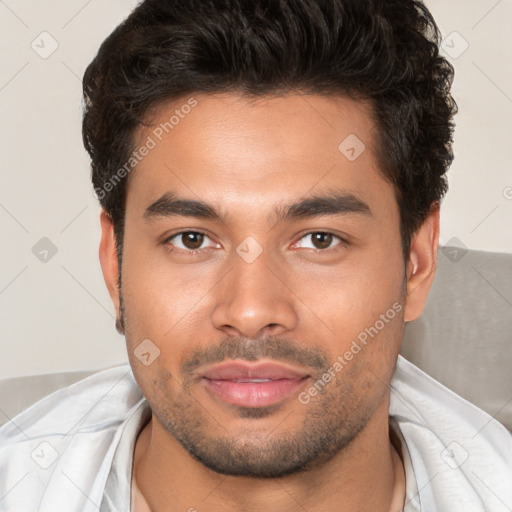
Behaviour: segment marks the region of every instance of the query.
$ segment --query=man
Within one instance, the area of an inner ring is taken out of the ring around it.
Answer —
[[[438,54],[439,32],[428,10],[418,1],[288,0],[146,0],[106,40],[84,75],[84,142],[92,160],[92,182],[102,207],[100,257],[104,277],[117,313],[117,329],[125,335],[131,365],[106,370],[50,396],[0,429],[1,508],[7,511],[223,511],[494,512],[512,510],[512,439],[504,427],[433,380],[398,355],[405,323],[419,317],[434,277],[439,233],[439,203],[447,188],[445,174],[452,160],[451,142],[456,105],[449,93],[454,69]],[[34,450],[57,454],[47,469],[35,470],[29,459]],[[448,466],[442,455],[447,449],[454,462]]]

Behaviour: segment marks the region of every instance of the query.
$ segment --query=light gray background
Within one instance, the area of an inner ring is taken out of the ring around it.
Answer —
[[[0,259],[0,378],[59,371],[101,368],[126,361],[124,338],[114,330],[114,311],[104,284],[98,259],[99,209],[90,184],[88,159],[81,142],[81,76],[102,41],[136,4],[136,0],[0,0],[0,44],[3,60],[0,68],[1,156],[0,191],[0,227],[2,237]],[[459,106],[455,144],[455,160],[450,173],[450,191],[442,206],[441,243],[491,251],[512,252],[512,176],[510,159],[512,106],[512,30],[512,0],[430,0],[425,3],[432,11],[446,39],[446,52],[457,70],[453,92]],[[45,236],[57,247],[57,253],[46,262],[41,262],[31,250]],[[50,56],[46,55],[56,43],[58,47]]]

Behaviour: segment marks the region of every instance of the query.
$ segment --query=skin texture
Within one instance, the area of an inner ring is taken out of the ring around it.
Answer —
[[[374,126],[366,106],[348,98],[297,94],[251,99],[233,94],[193,95],[198,104],[148,153],[129,176],[121,288],[117,288],[118,271],[112,223],[102,211],[100,256],[104,277],[118,315],[122,312],[129,357],[135,376],[154,413],[137,442],[133,469],[138,485],[152,510],[265,511],[316,510],[389,511],[397,469],[388,430],[389,386],[402,339],[404,323],[419,317],[434,277],[440,213],[435,207],[412,240],[409,262],[404,266],[401,250],[398,207],[393,186],[382,177],[373,149]],[[206,364],[232,358],[280,362],[310,375],[299,390],[272,407],[241,407],[225,403],[209,392],[197,374]],[[279,220],[275,210],[312,196],[336,193],[350,194],[367,205],[369,211]],[[399,310],[307,405],[298,400],[299,393],[309,389],[367,328],[371,327],[394,306]],[[145,209],[168,191],[181,199],[203,201],[219,212],[223,220],[179,216],[144,218]],[[187,99],[159,106],[137,138],[140,144]],[[337,148],[349,134],[355,134],[367,148],[352,162]],[[159,356],[147,367],[133,353],[145,338],[161,350]],[[248,237],[253,237],[263,252],[249,264],[236,249]],[[188,237],[169,237],[185,231],[199,231],[207,235],[195,254]],[[311,233],[334,234],[315,243]]]

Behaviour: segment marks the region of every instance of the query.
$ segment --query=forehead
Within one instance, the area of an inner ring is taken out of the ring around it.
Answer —
[[[245,201],[252,206],[307,193],[340,189],[359,195],[372,196],[378,201],[384,188],[393,196],[391,186],[381,175],[375,154],[375,128],[368,104],[339,96],[304,95],[296,93],[277,97],[250,98],[234,94],[195,94],[158,106],[149,117],[149,124],[137,133],[135,148],[150,146],[129,176],[128,189],[128,203],[137,200],[141,207],[168,190],[190,197],[197,196],[212,203],[226,207],[234,200],[240,207]]]

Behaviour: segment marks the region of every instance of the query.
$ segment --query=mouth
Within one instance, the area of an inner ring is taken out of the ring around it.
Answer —
[[[207,367],[200,373],[200,378],[208,392],[227,403],[243,407],[264,407],[272,405],[284,400],[300,389],[311,376],[304,371],[276,363],[251,363],[233,360]]]

